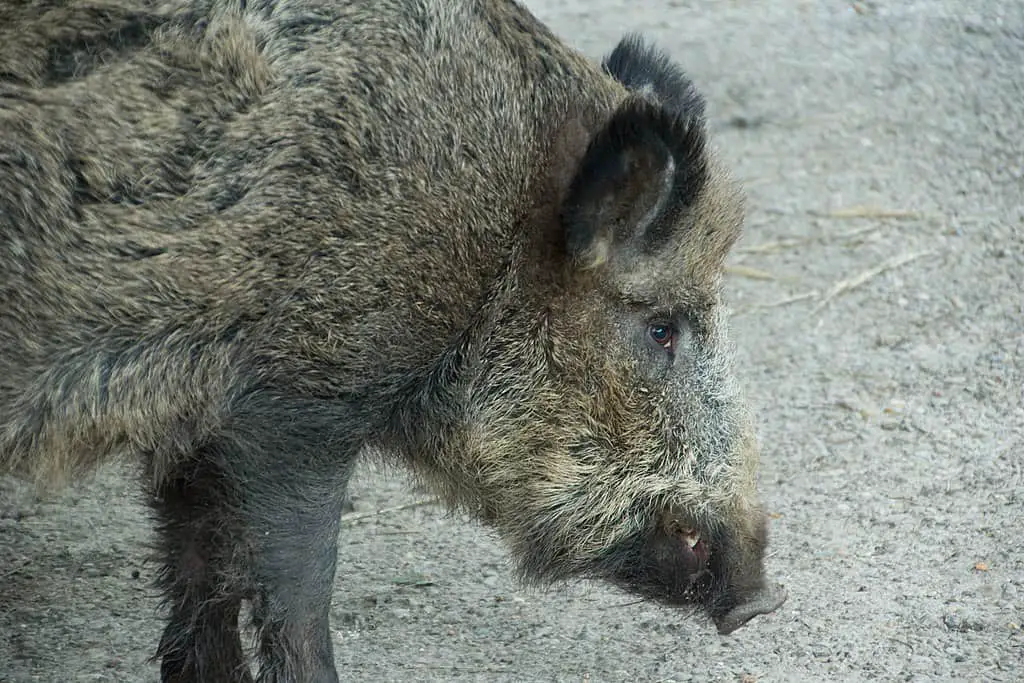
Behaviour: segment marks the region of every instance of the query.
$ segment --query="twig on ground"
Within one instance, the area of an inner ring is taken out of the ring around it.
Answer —
[[[886,209],[877,207],[865,206],[854,206],[821,213],[814,212],[813,215],[835,219],[852,219],[859,218],[882,219],[916,219],[922,217],[921,213],[916,211],[893,209]]]
[[[863,285],[883,273],[895,269],[934,252],[934,250],[906,253],[888,260],[851,278],[836,283],[810,313],[811,316],[816,315],[837,297],[847,293]]]
[[[819,235],[787,238],[739,248],[734,251],[739,254],[750,254],[780,251],[813,242],[817,240],[827,239],[831,241],[856,237],[881,230],[882,226],[876,225],[862,226],[841,232],[825,235]]]
[[[758,305],[757,308],[765,309],[779,307],[816,297],[821,293],[817,290],[813,290],[799,294],[798,294],[765,304]]]
[[[756,280],[777,280],[781,278],[769,272],[740,265],[730,265],[725,267],[725,273]]]
[[[803,243],[810,242],[814,238],[787,238],[770,242],[761,243],[756,245],[741,247],[735,250],[737,253],[746,254],[760,253],[777,251],[799,245]]]
[[[439,498],[435,498],[424,499],[411,502],[406,504],[380,509],[374,511],[362,513],[349,513],[341,516],[341,523],[344,525],[351,525],[369,519],[392,513],[424,506],[439,502]]]
[[[2,573],[0,573],[0,580],[4,580],[16,574],[26,567],[31,564],[31,560],[28,558],[23,558],[22,560]]]
[[[755,311],[785,306],[794,303],[814,298],[820,295],[819,290],[814,290],[798,294],[768,303],[751,305],[752,306],[737,310],[734,314],[736,316],[749,314]]]
[[[831,241],[848,240],[848,239],[858,237],[869,234],[879,232],[882,226],[875,224],[867,225],[833,234],[828,236]]]
[[[454,665],[436,664],[421,662],[415,662],[410,668],[425,670],[430,670],[445,671],[468,674],[484,674],[507,673],[513,673],[514,669],[489,667],[485,668],[477,668]]]
[[[644,599],[640,599],[627,602],[601,606],[600,606],[595,609],[602,610],[615,609],[641,604],[648,602]]]

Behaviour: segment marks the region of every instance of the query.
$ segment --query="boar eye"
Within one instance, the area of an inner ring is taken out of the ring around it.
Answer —
[[[664,323],[651,323],[648,327],[648,332],[651,339],[657,344],[668,351],[674,350],[674,345],[676,334],[674,327],[670,324]]]

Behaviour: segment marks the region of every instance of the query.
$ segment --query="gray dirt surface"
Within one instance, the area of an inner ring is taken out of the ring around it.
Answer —
[[[773,516],[769,570],[787,585],[791,598],[775,615],[759,617],[730,637],[719,637],[707,621],[643,603],[599,585],[576,584],[541,593],[514,584],[505,550],[488,531],[429,504],[393,510],[422,498],[399,473],[363,466],[351,490],[357,516],[345,521],[333,611],[336,658],[344,681],[1024,681],[1024,3],[1019,0],[689,1],[533,0],[528,5],[569,41],[596,59],[626,30],[645,30],[681,60],[706,94],[717,146],[748,187],[749,229],[732,258],[728,289],[742,376],[760,420],[762,494]],[[155,681],[158,669],[146,661],[159,638],[159,610],[145,549],[151,530],[131,471],[114,464],[56,498],[36,499],[10,478],[0,482],[0,681]]]

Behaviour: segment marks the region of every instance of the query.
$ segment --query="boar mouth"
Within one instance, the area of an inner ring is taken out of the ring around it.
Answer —
[[[597,574],[624,590],[672,607],[699,607],[715,582],[712,571],[713,544],[699,530],[697,526],[672,520],[659,524],[656,528],[636,536],[610,550],[602,559]]]

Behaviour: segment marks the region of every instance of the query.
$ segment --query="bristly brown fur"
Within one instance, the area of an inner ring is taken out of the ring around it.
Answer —
[[[260,633],[261,680],[334,680],[326,607],[336,556],[337,514],[355,456],[368,446],[405,462],[447,498],[502,531],[528,581],[592,575],[671,603],[698,602],[716,617],[762,587],[763,528],[753,483],[758,449],[734,379],[719,294],[723,260],[741,231],[742,198],[707,145],[703,102],[690,80],[663,54],[633,35],[597,66],[567,47],[518,4],[499,0],[262,1],[30,0],[0,3],[0,376],[0,467],[54,486],[120,453],[144,462],[159,527],[169,619],[159,650],[163,680],[249,680],[236,639],[240,600],[253,600]],[[691,578],[686,562],[653,558],[665,514],[700,531],[712,547],[711,584]],[[669,351],[651,343],[648,333],[660,321],[676,335]]]

